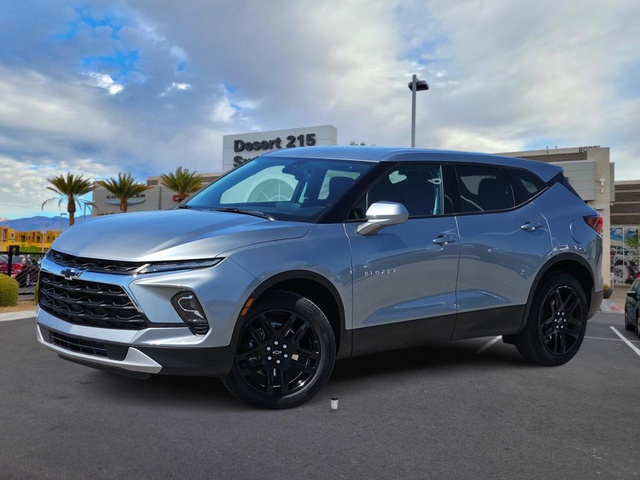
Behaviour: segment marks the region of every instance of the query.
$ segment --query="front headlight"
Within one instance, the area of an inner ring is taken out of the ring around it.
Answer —
[[[143,274],[183,270],[188,270],[212,267],[219,263],[224,259],[220,258],[213,258],[215,259],[191,260],[168,262],[157,262],[146,264],[136,271],[136,274]]]

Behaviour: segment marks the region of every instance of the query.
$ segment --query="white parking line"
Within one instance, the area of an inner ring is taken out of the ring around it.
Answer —
[[[623,342],[625,342],[639,357],[640,355],[640,349],[639,349],[635,346],[620,333],[617,329],[612,326],[609,327],[614,331],[615,334],[621,338]]]
[[[624,341],[636,354],[640,356],[640,349],[635,346],[612,326],[610,327],[617,335],[621,340],[613,338],[605,338],[601,337],[585,336],[585,339],[603,340],[610,341]],[[484,352],[500,340],[502,339],[502,336],[497,336],[491,340],[474,352],[476,354],[481,354]]]
[[[622,341],[618,338],[610,338],[600,337],[588,336],[583,337],[586,339],[590,339],[608,341],[619,342]]]
[[[475,354],[481,354],[497,342],[502,339],[502,336],[497,336],[490,341],[475,352]]]

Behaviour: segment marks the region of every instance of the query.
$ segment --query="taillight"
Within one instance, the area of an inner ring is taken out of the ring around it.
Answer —
[[[586,223],[592,228],[599,234],[602,235],[603,233],[603,220],[601,216],[599,215],[592,215],[590,216],[585,216],[583,217]]]

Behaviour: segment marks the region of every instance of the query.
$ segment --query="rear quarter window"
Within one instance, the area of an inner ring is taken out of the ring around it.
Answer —
[[[514,188],[514,195],[517,206],[536,196],[546,188],[546,183],[534,174],[526,170],[514,169],[506,169],[511,178]]]

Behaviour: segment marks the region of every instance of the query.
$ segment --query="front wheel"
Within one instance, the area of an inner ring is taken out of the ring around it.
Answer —
[[[240,331],[232,372],[222,380],[227,389],[238,398],[250,404],[265,408],[287,408],[297,406],[307,401],[325,385],[333,369],[336,356],[336,345],[334,333],[326,316],[313,302],[295,293],[284,291],[275,291],[257,302],[250,310]]]
[[[630,324],[627,320],[627,314],[625,311],[625,329],[629,331],[636,331],[637,327],[636,322]]]
[[[581,284],[572,276],[562,273],[555,273],[543,280],[534,295],[526,325],[523,331],[515,336],[515,344],[522,356],[527,360],[533,363],[546,366],[555,366],[564,364],[573,358],[579,349],[585,336],[587,319],[587,299]]]

